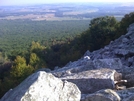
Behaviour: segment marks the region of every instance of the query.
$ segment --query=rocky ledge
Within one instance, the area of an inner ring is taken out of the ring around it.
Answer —
[[[110,42],[110,44],[99,50],[92,52],[87,51],[82,58],[77,61],[73,62],[70,62],[65,66],[61,68],[56,67],[54,71],[47,69],[40,70],[30,76],[25,80],[18,86],[12,90],[8,91],[2,98],[0,101],[133,101],[134,99],[134,44],[134,24],[133,24],[129,26],[127,35],[122,35],[122,36],[114,41]]]

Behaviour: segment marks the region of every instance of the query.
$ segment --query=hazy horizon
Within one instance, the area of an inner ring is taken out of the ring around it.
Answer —
[[[110,1],[104,0],[93,0],[95,1],[91,0],[63,0],[65,1],[59,0],[56,1],[52,0],[47,1],[41,0],[37,0],[39,1],[35,0],[29,1],[25,0],[21,1],[15,0],[10,1],[12,0],[0,0],[0,6],[4,6],[15,5],[25,5],[36,4],[40,4],[53,3],[63,3],[76,2],[134,2],[133,0],[126,0],[128,1],[124,0],[117,0],[119,1],[115,0],[108,0]]]

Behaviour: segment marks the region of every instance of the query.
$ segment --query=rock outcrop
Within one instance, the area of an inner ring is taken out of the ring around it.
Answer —
[[[80,101],[134,101],[134,87],[130,88],[124,90],[120,90],[118,91],[116,90],[106,89],[98,91],[92,94],[90,94],[82,95],[82,97]]]
[[[114,84],[115,82],[120,85],[116,85],[115,83],[115,87],[117,89],[126,89],[125,85],[126,86],[130,87],[134,85],[134,80],[132,75],[134,75],[133,73],[134,71],[134,24],[132,24],[128,29],[128,33],[125,35],[123,35],[119,38],[114,41],[113,41],[102,49],[92,52],[87,51],[82,58],[77,61],[68,63],[66,66],[60,69],[57,69],[51,72],[54,75],[59,78],[64,79],[70,81],[74,83],[78,86],[82,93],[88,95],[87,92],[91,97],[90,93],[92,93],[98,90],[104,89],[113,89],[114,87],[108,86],[110,87],[103,88],[101,81],[103,81],[103,79],[100,79],[101,78],[103,78],[101,74],[102,73],[103,75],[107,74],[107,72],[103,73],[100,71],[99,70],[102,68],[107,68],[112,71],[113,70],[117,71],[114,73],[118,74],[112,82],[108,82],[109,86],[114,80]],[[98,71],[99,76],[100,74],[100,78],[99,79],[95,79],[98,76],[92,71]],[[96,82],[94,85],[91,86],[92,79],[96,80]],[[100,88],[98,89],[95,84],[97,83],[98,82],[99,82],[98,85],[100,85]],[[126,80],[120,80],[122,79],[119,75],[121,72],[123,79],[126,79]],[[113,98],[109,98],[111,99],[106,101],[116,101],[115,99],[111,100]],[[117,101],[121,101],[119,99],[122,99],[122,97],[118,99],[117,100]],[[93,86],[94,91],[90,89]],[[116,92],[118,96],[119,96],[117,92],[115,91],[113,92]],[[88,101],[86,99],[82,101]],[[123,83],[122,85],[120,82],[120,81]],[[108,85],[106,84],[104,83],[104,85]],[[104,96],[106,95],[101,94]],[[87,82],[84,81],[88,80],[87,81]],[[96,99],[96,94],[95,97]],[[100,100],[95,100],[98,101]]]
[[[3,97],[0,101],[79,101],[80,99],[81,94],[79,90],[75,84],[65,81],[61,81],[61,80],[53,76],[52,74],[44,72],[37,72],[30,76],[18,86],[12,90],[8,91]]]
[[[92,60],[97,59],[104,59],[115,58],[119,58],[123,64],[124,65],[129,67],[134,66],[134,24],[131,24],[128,29],[128,33],[125,35],[123,35],[119,38],[114,41],[111,41],[110,44],[106,46],[102,49],[92,52],[92,53],[88,51],[84,54],[87,56],[91,56],[90,57]]]
[[[121,101],[133,101],[134,99],[134,87],[133,87],[123,90],[116,91],[120,97],[121,99]]]
[[[76,84],[80,90],[82,94],[94,93],[95,92],[102,89],[108,89],[106,88],[113,89],[115,88],[115,81],[120,81],[122,79],[122,75],[114,70],[103,68],[99,69],[93,70],[82,71],[78,73],[72,73],[71,72],[72,71],[63,71],[66,72],[62,75],[61,76],[60,73],[62,72],[57,72],[53,73],[54,75],[59,77],[59,78],[63,80],[63,81],[66,80],[70,82],[72,82]],[[71,73],[69,73],[67,72],[69,72]],[[60,75],[60,76],[60,77],[58,76]]]
[[[128,87],[134,87],[134,73],[133,72],[129,74],[126,74],[124,78],[126,79],[128,83],[127,84]]]
[[[121,101],[121,99],[117,92],[113,91],[115,90],[108,89],[104,89],[106,90],[101,90],[94,93],[93,94],[83,95],[83,98],[81,98],[81,101]]]

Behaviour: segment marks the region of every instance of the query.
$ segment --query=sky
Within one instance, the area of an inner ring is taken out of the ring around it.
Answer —
[[[49,3],[58,3],[62,2],[60,3],[69,2],[134,2],[134,0],[0,0],[0,6],[3,5],[17,5],[30,4],[36,4]]]

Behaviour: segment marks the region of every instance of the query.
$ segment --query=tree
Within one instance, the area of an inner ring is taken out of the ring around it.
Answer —
[[[13,64],[10,74],[11,72],[11,77],[15,78],[16,79],[22,79],[20,80],[26,79],[24,78],[31,74],[34,70],[34,68],[28,65],[29,66],[27,66],[25,58],[21,57],[22,56],[17,56],[14,62],[14,66]]]
[[[120,25],[116,33],[117,33],[116,38],[117,38],[122,35],[127,33],[127,28],[128,28],[130,24],[134,23],[134,12],[132,12],[130,13],[125,15],[120,22]]]
[[[44,67],[42,68],[46,67],[45,57],[44,54],[44,50],[47,48],[39,44],[39,42],[35,42],[33,41],[31,46],[30,49],[30,57],[29,64],[35,68],[38,69],[36,68]]]
[[[15,87],[20,83],[28,76],[34,72],[34,68],[31,66],[26,64],[26,61],[24,57],[19,56],[18,55],[14,61],[14,63],[9,74],[7,71],[6,75],[7,74],[4,78],[2,82],[0,79],[0,89],[1,87],[0,97],[4,95],[3,94],[9,90],[10,89]]]
[[[89,28],[90,30],[90,35],[91,33],[89,41],[90,39],[91,41],[92,46],[91,44],[91,50],[96,50],[100,48],[101,48],[107,44],[112,40],[114,39],[116,28],[118,24],[117,20],[113,17],[105,16],[106,17],[102,17],[96,18],[92,20],[91,21]]]
[[[31,53],[30,58],[30,63],[29,64],[34,67],[38,66],[36,65],[39,64],[40,60],[38,56],[34,53]]]
[[[37,54],[41,54],[39,53],[42,52],[45,48],[45,47],[40,45],[39,42],[34,42],[33,40],[31,47],[30,46],[30,51]]]
[[[33,53],[34,53],[40,58],[44,58],[43,53],[46,47],[45,47],[41,45],[40,44],[39,42],[35,42],[33,41],[31,46],[30,49],[30,54]]]

